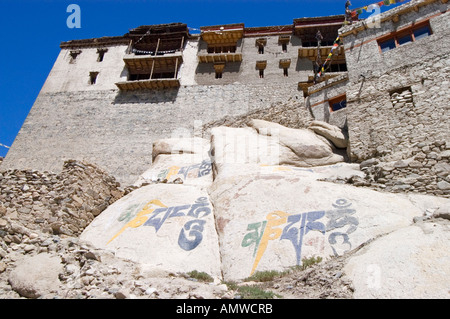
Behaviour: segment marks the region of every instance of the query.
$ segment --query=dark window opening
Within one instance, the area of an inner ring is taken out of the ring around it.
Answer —
[[[97,62],[98,60],[98,62],[102,62],[104,60],[104,56],[107,51],[107,49],[99,49],[97,50],[98,56]]]
[[[339,96],[329,100],[329,104],[331,112],[333,112],[346,108],[347,104],[346,97],[345,93],[344,95]]]
[[[406,34],[406,35],[399,37],[398,38],[398,44],[401,45],[411,42],[413,42],[412,37],[410,34]]]
[[[259,76],[260,78],[264,78],[264,69],[260,69],[259,72]]]
[[[345,72],[347,71],[347,67],[346,63],[334,63],[330,65],[330,72]]]
[[[262,45],[261,44],[258,48],[258,53],[260,54],[264,54],[264,46]]]
[[[72,50],[74,51],[70,51],[70,54],[71,58],[70,63],[74,63],[77,58],[80,53],[81,55],[81,50]]]
[[[234,45],[230,46],[216,46],[208,47],[207,53],[235,53],[236,51],[236,46],[232,46]]]
[[[288,77],[288,68],[283,68],[283,75],[286,77]]]
[[[396,48],[396,46],[395,39],[391,39],[384,41],[379,44],[382,52],[385,52],[390,50]]]
[[[284,43],[282,45],[282,50],[285,54],[287,51],[287,45],[288,44]]]
[[[422,27],[413,31],[414,36],[415,40],[419,40],[420,39],[428,36],[431,35],[431,31],[429,26],[425,26],[423,27]]]
[[[221,79],[222,77],[222,71],[216,71],[215,74],[215,78],[217,79]]]
[[[89,84],[92,85],[96,84],[98,73],[99,72],[90,72],[90,79]]]
[[[173,72],[161,72],[157,73],[153,73],[152,78],[153,79],[164,79],[168,78],[170,79],[175,77],[175,73]]]
[[[316,41],[304,41],[306,42],[302,42],[302,47],[316,47],[318,46],[318,42]],[[328,41],[323,40],[321,41],[321,45],[322,47],[329,46],[333,46],[334,42],[335,41]]]
[[[131,81],[146,80],[150,79],[150,74],[130,74],[128,80]]]

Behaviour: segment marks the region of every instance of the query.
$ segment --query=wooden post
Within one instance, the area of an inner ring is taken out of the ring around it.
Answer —
[[[130,41],[127,52],[129,54],[131,54],[132,50],[132,40],[130,40]]]
[[[151,81],[152,77],[153,74],[155,61],[153,59],[152,62],[152,66],[150,75],[150,79]]]
[[[158,38],[158,41],[155,53],[155,57],[156,56],[159,48],[160,42],[160,38]]]
[[[184,51],[183,50],[184,41],[184,37],[182,37],[181,42],[180,52]]]
[[[178,67],[178,59],[176,56],[175,71],[175,77],[173,78],[177,79]]]

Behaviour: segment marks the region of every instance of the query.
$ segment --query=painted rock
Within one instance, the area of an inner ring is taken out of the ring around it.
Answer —
[[[213,207],[206,192],[192,186],[172,184],[156,184],[143,187],[136,190],[119,200],[109,207],[90,224],[80,236],[81,240],[89,242],[97,248],[113,251],[116,256],[133,260],[141,264],[143,269],[149,271],[176,272],[203,271],[214,277],[220,277],[220,260],[217,233],[215,227]]]

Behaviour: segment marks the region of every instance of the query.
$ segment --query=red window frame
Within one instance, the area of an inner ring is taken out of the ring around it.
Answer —
[[[377,39],[379,50],[381,54],[384,53],[382,50],[382,44],[387,42],[390,41],[394,40],[395,46],[396,47],[391,49],[394,49],[399,47],[403,44],[399,44],[399,40],[407,35],[408,35],[412,38],[410,42],[416,42],[414,32],[425,27],[428,27],[429,32],[429,36],[433,34],[433,32],[429,23],[429,20],[413,25],[400,30],[381,37]],[[384,52],[386,52],[392,50],[390,49],[386,51]]]

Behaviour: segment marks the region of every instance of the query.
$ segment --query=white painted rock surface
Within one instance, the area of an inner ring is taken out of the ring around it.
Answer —
[[[213,208],[206,192],[192,186],[171,184],[155,184],[142,187],[124,197],[109,207],[90,224],[81,235],[80,239],[89,242],[97,248],[110,250],[115,252],[117,256],[130,259],[139,262],[147,271],[164,272],[188,272],[193,270],[204,271],[214,277],[220,277],[220,262],[217,233],[215,228]]]
[[[208,153],[210,149],[210,144],[208,140],[201,138],[193,137],[195,138],[175,138],[161,139],[154,142],[153,145],[152,156],[153,160],[158,156],[162,154],[168,155],[181,154],[189,154],[193,155],[192,162],[202,158],[208,157]]]
[[[188,141],[181,154],[173,153],[175,138],[170,143],[160,143],[153,165],[137,183],[147,180],[164,179],[171,181],[181,177],[183,184],[153,184],[139,188],[113,204],[93,221],[81,235],[81,240],[88,241],[96,247],[113,251],[118,256],[137,261],[147,271],[157,273],[203,271],[220,280],[243,280],[258,271],[273,270],[282,271],[303,263],[303,258],[340,256],[365,244],[347,263],[345,273],[353,281],[356,298],[448,298],[449,276],[449,222],[428,222],[413,223],[415,217],[439,214],[447,217],[450,200],[433,196],[385,193],[349,185],[320,181],[324,179],[344,179],[355,175],[365,177],[358,164],[342,163],[330,142],[310,130],[301,131],[288,129],[263,121],[252,121],[253,128],[235,128],[221,127],[212,129],[211,152],[192,152],[192,141]],[[205,146],[204,140],[197,141]]]
[[[259,120],[251,120],[251,127],[243,128],[237,128],[219,127],[211,129],[212,141],[213,159],[218,165],[225,164],[241,164],[252,163],[272,165],[292,165],[302,167],[309,167],[335,164],[344,161],[344,156],[336,153],[333,145],[328,140],[308,129],[291,129],[278,124]]]
[[[326,138],[332,142],[337,148],[346,148],[348,144],[348,141],[344,135],[339,127],[332,125],[322,121],[312,121],[309,127],[309,129],[313,130],[315,133],[320,135]]]
[[[423,222],[399,229],[371,243],[349,259],[344,271],[353,282],[355,289],[354,298],[363,299],[393,299],[397,298],[406,299],[412,298],[441,299],[450,299],[450,222],[443,219],[433,221]]]
[[[247,165],[246,175],[218,177],[211,188],[211,199],[214,203],[221,250],[224,280],[233,280],[244,279],[256,271],[273,270],[285,270],[292,266],[301,264],[303,258],[318,256],[325,258],[334,255],[341,255],[378,236],[411,225],[414,216],[423,215],[423,209],[416,206],[405,196],[383,193],[351,186],[317,181],[313,174],[308,178],[304,171],[284,170],[262,173],[256,165],[252,171]]]
[[[167,180],[170,184],[176,180],[180,181],[184,184],[202,186],[209,186],[213,180],[213,176],[211,159],[208,157],[198,156],[194,156],[190,154],[182,154],[168,155],[162,154],[157,156],[150,169],[144,172],[134,184],[136,186],[140,186],[145,183],[149,183]]]

